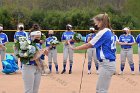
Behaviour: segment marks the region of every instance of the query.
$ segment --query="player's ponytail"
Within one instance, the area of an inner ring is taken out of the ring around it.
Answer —
[[[95,19],[101,22],[101,24],[99,28],[99,30],[101,30],[105,28],[113,29],[111,28],[110,19],[107,13],[103,13],[105,14],[99,14],[94,17],[94,19]]]

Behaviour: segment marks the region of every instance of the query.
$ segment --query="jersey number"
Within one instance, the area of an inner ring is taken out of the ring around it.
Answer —
[[[115,39],[113,35],[111,38],[112,44],[111,45],[111,49],[116,49]]]

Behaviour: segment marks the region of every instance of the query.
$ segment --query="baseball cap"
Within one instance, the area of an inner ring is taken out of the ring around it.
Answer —
[[[126,31],[131,29],[129,27],[125,27],[123,30]]]
[[[70,27],[72,28],[72,25],[68,24],[65,26]]]
[[[18,27],[18,28],[23,27],[24,29],[24,25],[23,24],[19,24]]]
[[[30,33],[31,36],[36,35],[41,35],[41,31],[34,31]]]
[[[94,31],[96,29],[92,27],[88,30],[90,30]]]
[[[0,31],[4,30],[3,29],[2,25],[1,27],[0,25]]]

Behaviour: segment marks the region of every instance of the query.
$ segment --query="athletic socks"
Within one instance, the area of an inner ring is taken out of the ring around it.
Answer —
[[[58,65],[55,65],[56,71],[58,71]]]
[[[123,73],[124,67],[126,65],[122,64],[121,64],[121,70]]]
[[[49,69],[51,73],[52,70],[52,65],[49,65]]]
[[[131,71],[134,71],[134,64],[130,64]]]
[[[88,64],[88,70],[92,69],[91,68],[91,64]]]
[[[139,65],[139,73],[140,71],[140,63]]]
[[[63,70],[66,70],[66,64],[63,65]]]
[[[99,65],[97,63],[96,68],[97,71],[99,69]]]
[[[70,64],[70,71],[72,71],[72,64]]]

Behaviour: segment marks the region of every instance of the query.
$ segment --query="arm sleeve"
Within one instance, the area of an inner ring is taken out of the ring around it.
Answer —
[[[136,38],[136,43],[139,43],[139,34]]]
[[[131,38],[131,43],[135,43],[135,40],[133,36]]]
[[[122,42],[121,35],[119,38],[119,42]]]
[[[49,43],[48,45],[48,40],[46,38],[46,47],[49,47],[50,45]]]
[[[65,38],[67,37],[65,37],[63,32],[61,39],[62,41],[67,39]]]
[[[14,39],[16,39],[16,32],[14,35]]]
[[[5,33],[5,42],[9,42],[7,35]]]

